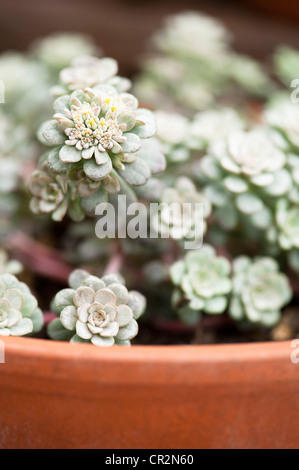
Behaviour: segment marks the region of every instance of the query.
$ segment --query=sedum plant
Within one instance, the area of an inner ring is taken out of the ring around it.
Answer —
[[[48,324],[47,333],[51,339],[88,343],[101,346],[129,345],[138,333],[137,319],[147,324],[139,342],[149,337],[156,343],[160,341],[159,321],[167,323],[161,340],[171,342],[168,332],[180,328],[195,332],[193,342],[205,342],[205,325],[216,325],[214,338],[225,324],[237,335],[251,330],[267,336],[295,295],[299,269],[299,113],[286,90],[269,78],[276,75],[286,87],[298,67],[298,52],[290,49],[280,49],[274,56],[274,74],[263,65],[234,51],[232,35],[220,21],[195,11],[170,16],[152,39],[153,50],[144,61],[142,74],[133,82],[119,75],[117,60],[105,56],[84,34],[56,34],[38,41],[25,53],[10,53],[0,56],[0,64],[7,87],[7,100],[0,114],[0,243],[10,251],[20,250],[26,266],[24,274],[42,289],[38,299],[43,308],[48,309],[47,300],[54,296],[50,308],[58,317]],[[0,335],[34,335],[42,329],[43,316],[29,288],[15,277],[20,267],[0,250]],[[64,255],[71,262],[73,271],[69,278],[69,287],[55,294],[55,286],[41,283],[36,273],[66,281],[71,268],[64,265]],[[113,216],[107,203],[112,203],[118,226],[112,240],[109,224]],[[109,265],[103,272],[122,272],[124,279],[117,274],[95,275],[103,264]],[[123,238],[123,214],[133,236]],[[95,211],[99,203],[105,203],[107,218]],[[118,208],[119,196],[127,196],[127,207]],[[13,227],[20,229],[19,237],[9,233]],[[35,214],[43,217],[29,219],[28,208]],[[23,183],[28,178],[29,201]],[[194,239],[205,243],[200,248],[192,243]],[[195,212],[195,204],[202,205],[202,213]],[[158,212],[151,211],[151,203],[158,205]],[[101,238],[99,230],[107,237]]]
[[[30,291],[29,287],[25,283],[21,282],[13,275],[8,273],[0,274],[0,336],[23,336],[40,331],[43,325],[43,316],[42,312],[38,307],[37,301]]]
[[[178,261],[173,264],[170,269],[171,280],[175,287],[173,295],[173,302],[175,307],[188,307],[180,310],[182,319],[186,316],[187,322],[190,315],[190,310],[212,314],[222,314],[226,309],[228,301],[228,295],[231,291],[232,287],[230,276],[231,267],[227,259],[222,256],[218,256],[214,248],[209,245],[204,245],[198,250],[188,252],[183,260]]]
[[[108,274],[100,278],[91,275],[87,272],[82,270],[74,270],[70,276],[69,281],[69,288],[64,289],[57,293],[54,299],[54,310],[59,315],[59,319],[53,320],[48,327],[48,334],[53,339],[69,338],[71,342],[90,342],[98,346],[111,346],[115,344],[130,345],[130,340],[134,338],[138,332],[137,320],[144,311],[146,304],[144,296],[136,291],[128,291],[124,284],[124,280],[119,275],[113,274]]]
[[[246,217],[246,222],[259,229],[264,229],[271,223],[273,216],[273,207],[278,198],[288,194],[292,186],[292,179],[286,166],[287,158],[284,149],[280,147],[280,140],[277,144],[275,137],[267,129],[255,128],[249,131],[239,131],[230,133],[223,141],[215,141],[211,144],[207,154],[200,162],[198,166],[199,176],[203,181],[206,195],[211,199],[212,203],[219,207],[218,216],[227,227],[234,228],[238,222],[240,216]]]
[[[163,27],[153,35],[152,42],[154,51],[145,59],[142,72],[136,82],[135,89],[138,96],[147,102],[170,111],[181,110],[189,114],[195,111],[201,111],[219,103],[219,100],[234,93],[238,101],[238,95],[261,97],[267,96],[275,88],[265,69],[258,63],[249,57],[236,53],[232,48],[232,35],[225,26],[218,20],[203,13],[187,11],[167,17]]]
[[[64,200],[63,207],[67,207],[69,201],[77,201],[76,207],[82,213],[73,217],[75,220],[87,214],[94,215],[95,206],[99,203],[107,200],[109,194],[124,193],[133,193],[128,187],[144,185],[150,178],[152,173],[160,173],[165,167],[165,156],[157,148],[156,140],[150,139],[156,132],[155,118],[149,110],[138,107],[138,100],[131,94],[117,91],[117,82],[114,82],[115,86],[98,83],[93,88],[77,89],[71,93],[58,97],[54,103],[55,113],[52,120],[46,121],[39,130],[40,140],[51,149],[41,160],[41,166],[47,166],[46,171],[58,189],[60,204],[62,195]],[[111,77],[116,73],[117,67],[113,59],[100,59],[95,80]],[[41,173],[33,175],[29,183],[29,189],[34,197],[39,196],[33,188],[45,184],[45,177]],[[46,208],[49,192],[42,191],[39,197],[47,199],[37,207],[35,198],[33,203],[36,213],[42,212]],[[61,220],[67,210],[62,210],[58,215],[55,211],[54,220]],[[71,180],[72,184],[61,187],[64,180]],[[82,84],[86,85],[88,74],[82,76]],[[148,139],[147,144],[143,146],[143,139]]]
[[[273,258],[265,257],[261,257],[253,260],[245,256],[240,256],[233,261],[233,283],[232,296],[228,311],[230,316],[238,321],[245,321],[253,323],[259,323],[267,327],[270,327],[276,324],[280,318],[282,308],[289,303],[292,297],[292,291],[287,276],[280,272],[278,263]]]
[[[161,211],[155,214],[152,220],[152,227],[163,236],[169,236],[174,239],[184,240],[199,237],[201,240],[207,228],[206,220],[211,213],[211,205],[208,199],[202,194],[197,191],[195,186],[189,178],[185,177],[178,177],[173,186],[165,188],[160,198]],[[198,204],[201,210],[196,213],[196,208],[195,204]],[[199,219],[202,214],[202,220]]]

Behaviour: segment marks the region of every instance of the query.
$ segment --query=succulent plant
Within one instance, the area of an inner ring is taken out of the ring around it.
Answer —
[[[13,274],[17,274],[21,272],[23,268],[22,264],[19,261],[15,260],[9,260],[6,252],[4,249],[0,248],[0,275],[6,273]]]
[[[189,146],[193,149],[205,149],[213,142],[226,138],[230,133],[244,129],[245,123],[234,109],[230,108],[219,108],[221,109],[209,110],[198,113],[193,117],[189,132],[189,139],[190,143]]]
[[[218,314],[223,313],[226,309],[228,301],[228,295],[231,291],[232,285],[230,277],[231,267],[229,261],[225,258],[217,255],[214,248],[209,245],[204,245],[197,251],[192,250],[188,252],[183,260],[178,261],[171,266],[170,270],[170,274],[172,282],[177,288],[174,292],[173,298],[175,307],[187,306],[191,310],[199,311],[211,314]],[[184,313],[181,315],[184,320]]]
[[[54,301],[54,310],[61,316],[49,324],[48,331],[49,336],[53,339],[65,338],[68,334],[71,342],[90,342],[98,346],[111,346],[115,344],[129,345],[131,340],[138,334],[138,325],[136,321],[145,309],[146,301],[143,295],[136,291],[128,291],[122,278],[116,274],[108,274],[101,278],[94,276],[83,270],[76,270],[70,275],[69,282],[70,288],[64,289],[56,294]]]
[[[261,324],[268,327],[274,326],[278,321],[280,317],[282,308],[289,303],[292,297],[292,291],[287,276],[280,272],[278,263],[273,258],[265,257],[261,257],[253,260],[245,256],[240,256],[233,261],[233,285],[232,296],[229,308],[229,313],[231,317],[238,321],[244,321]]]
[[[38,40],[32,45],[32,54],[39,62],[47,66],[52,72],[57,73],[62,69],[69,66],[74,59],[80,56],[87,55],[92,55],[100,52],[88,35],[77,33],[58,33],[56,32],[46,37]]]
[[[188,147],[188,143],[190,131],[190,124],[188,119],[181,114],[162,111],[156,111],[155,116],[157,127],[157,132],[156,137],[163,143],[163,151],[169,163],[176,163],[188,160],[190,155],[190,151]]]
[[[57,175],[49,171],[47,172],[40,170],[36,170],[32,174],[28,183],[28,189],[33,196],[30,202],[30,209],[35,214],[51,213],[53,220],[60,221],[67,212],[68,206],[67,194],[68,188],[67,178],[63,175]]]
[[[13,275],[8,273],[0,274],[0,335],[5,336],[21,336],[40,331],[43,325],[43,315],[38,306],[36,298],[32,295],[27,285],[20,281]]]
[[[202,241],[202,237],[205,232],[207,227],[206,220],[211,213],[211,205],[209,201],[203,194],[199,193],[191,180],[186,177],[181,177],[176,180],[174,187],[168,187],[163,191],[160,202],[162,209],[152,217],[152,228],[163,236],[169,236],[175,239],[185,239],[198,238]],[[201,212],[196,212],[196,208],[195,204],[201,204]]]
[[[264,113],[264,117],[269,126],[280,132],[285,139],[289,146],[290,151],[299,152],[299,128],[298,124],[299,120],[299,105],[291,102],[289,94],[278,94],[270,102]]]
[[[238,54],[232,54],[228,66],[228,70],[229,78],[242,89],[252,95],[261,96],[268,96],[274,89],[274,85],[263,68],[260,63],[246,56]]]
[[[130,80],[117,76],[118,68],[118,64],[116,60],[108,57],[101,58],[86,55],[75,58],[70,66],[61,70],[60,77],[61,87],[58,86],[54,88],[54,92],[61,94],[66,94],[78,89],[83,89],[102,84],[110,85],[117,89],[118,92],[125,92],[129,90],[131,86]]]
[[[215,60],[223,55],[227,50],[231,39],[231,35],[221,22],[207,15],[193,11],[188,11],[176,15],[170,16],[166,19],[166,23],[164,29],[155,34],[154,41],[159,50],[172,54],[186,56],[192,58],[209,58],[212,56]]]
[[[138,101],[134,96],[127,93],[119,93],[111,86],[108,92],[98,88],[84,90],[77,90],[70,95],[63,96],[55,101],[54,106],[56,113],[53,120],[48,121],[43,124],[39,134],[44,144],[54,147],[48,158],[48,164],[55,172],[64,172],[79,163],[87,177],[95,181],[100,181],[106,178],[115,168],[119,175],[130,184],[138,186],[143,184],[151,177],[151,160],[147,161],[139,157],[138,151],[142,148],[142,139],[146,139],[154,135],[156,128],[152,113],[145,109],[138,109]],[[163,166],[164,156],[160,157]]]
[[[285,250],[298,249],[299,247],[299,206],[295,204],[290,203],[286,198],[283,198],[278,201],[276,205],[275,220],[274,224],[269,228],[267,235],[269,241],[274,243],[278,243],[281,249]]]
[[[197,171],[205,186],[205,193],[214,205],[220,208],[218,214],[224,223],[234,227],[238,221],[239,214],[246,217],[247,222],[260,229],[266,229],[272,221],[272,208],[276,199],[290,192],[292,185],[292,179],[286,166],[287,158],[285,152],[275,140],[276,135],[272,135],[267,129],[257,128],[246,132],[242,131],[234,132],[222,141],[214,141],[209,148],[209,153],[199,162]],[[228,208],[231,214],[231,221],[228,216]]]

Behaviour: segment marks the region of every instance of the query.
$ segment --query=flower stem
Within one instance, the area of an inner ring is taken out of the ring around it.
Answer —
[[[53,279],[65,283],[67,281],[72,269],[63,259],[62,254],[52,248],[46,246],[21,232],[13,232],[10,236],[6,243],[8,249],[12,251],[15,257],[21,261],[24,265],[27,268],[31,271],[44,277]]]
[[[114,252],[109,262],[104,271],[103,275],[109,274],[111,273],[115,273],[119,272],[122,266],[123,262],[123,258],[122,254],[119,249],[117,245],[115,245]]]

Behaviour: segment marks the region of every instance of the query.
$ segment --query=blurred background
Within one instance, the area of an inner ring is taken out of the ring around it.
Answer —
[[[178,1],[152,0],[148,2],[133,0],[112,0],[108,1],[91,0],[1,0],[0,35],[0,51],[11,50],[25,50],[32,41],[56,31],[71,31],[89,34],[103,50],[105,55],[113,57],[119,61],[121,74],[130,75],[136,71],[139,57],[147,50],[147,42],[152,33],[161,26],[166,15],[190,9],[205,12],[221,19],[232,32],[235,38],[234,49],[262,60],[270,54],[278,43],[285,43],[299,48],[299,0],[290,0],[283,2],[274,2],[270,0],[245,0],[237,2],[216,0],[205,1],[185,0],[184,2]]]

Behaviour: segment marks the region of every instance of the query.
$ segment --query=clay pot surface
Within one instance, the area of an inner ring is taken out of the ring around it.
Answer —
[[[117,346],[107,349],[90,346],[26,338],[3,338],[5,349],[5,363],[0,365],[0,448],[67,448],[140,449],[243,448],[293,448],[298,446],[299,438],[298,422],[299,416],[298,386],[299,382],[299,365],[291,362],[291,353],[296,353],[289,341],[232,345],[194,346],[135,346],[128,348]]]

